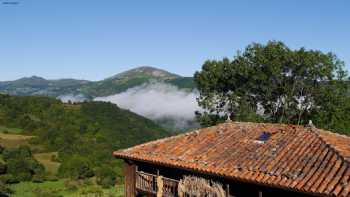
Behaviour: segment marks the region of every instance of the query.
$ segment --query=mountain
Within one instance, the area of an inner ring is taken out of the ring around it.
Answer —
[[[82,87],[81,92],[85,95],[92,97],[96,97],[107,96],[125,91],[126,90],[133,87],[138,86],[151,81],[160,81],[178,86],[180,88],[186,88],[180,83],[176,82],[180,80],[185,79],[185,77],[180,76],[157,68],[146,66],[142,66],[144,67],[140,67],[126,71],[121,73],[97,82]],[[191,87],[188,84],[187,87]],[[189,81],[191,80],[186,78]]]
[[[33,76],[31,77],[25,77],[14,81],[10,81],[0,82],[0,92],[12,95],[28,96],[29,95],[39,95],[55,97],[66,94],[80,94],[80,87],[85,86],[92,83],[92,82],[85,80],[68,79],[50,80],[45,79],[41,77]]]
[[[31,95],[41,95],[54,97],[58,97],[66,95],[73,95],[71,96],[82,95],[86,99],[90,100],[94,98],[116,94],[124,91],[130,88],[152,81],[159,81],[174,85],[181,89],[193,89],[194,87],[193,77],[185,77],[160,69],[148,66],[144,66],[135,68],[112,76],[100,81],[93,81],[70,79],[49,80],[35,76],[23,78],[13,81],[0,82],[0,92],[12,95],[30,96]]]
[[[109,78],[114,80],[119,79],[125,79],[137,77],[137,76],[140,77],[142,76],[148,78],[160,79],[164,80],[168,79],[172,79],[180,77],[179,75],[171,73],[167,71],[153,67],[147,66],[141,66],[118,74],[113,76]]]

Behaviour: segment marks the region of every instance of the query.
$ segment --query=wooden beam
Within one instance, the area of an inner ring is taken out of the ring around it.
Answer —
[[[125,161],[124,164],[124,181],[125,193],[125,197],[135,197],[136,195],[136,170],[137,166],[132,162],[128,161]]]

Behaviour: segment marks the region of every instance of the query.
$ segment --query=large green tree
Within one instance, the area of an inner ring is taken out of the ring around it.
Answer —
[[[295,50],[291,49],[281,42],[271,41],[266,44],[260,44],[254,43],[246,47],[243,52],[238,52],[236,56],[231,60],[226,58],[220,61],[206,61],[203,66],[201,71],[195,73],[195,81],[200,93],[198,100],[199,105],[205,110],[202,112],[197,112],[199,119],[203,125],[207,125],[214,124],[229,117],[234,120],[241,121],[263,121],[283,123],[304,124],[310,120],[314,120],[319,124],[327,128],[334,128],[337,122],[349,121],[349,115],[340,118],[335,114],[328,114],[329,111],[336,112],[341,111],[344,115],[344,101],[346,104],[346,99],[347,86],[345,82],[347,74],[344,68],[344,62],[340,61],[334,54],[302,48]],[[324,123],[330,116],[335,119],[333,123],[329,124]]]

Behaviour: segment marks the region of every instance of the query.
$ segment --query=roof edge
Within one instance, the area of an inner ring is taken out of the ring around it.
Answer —
[[[136,157],[134,157],[128,156],[123,154],[118,151],[113,151],[113,156],[120,159],[124,159],[148,163],[158,165],[174,168],[179,168],[185,170],[194,171],[202,174],[206,174],[208,175],[221,177],[237,181],[254,184],[268,187],[272,188],[276,188],[283,189],[283,190],[296,192],[310,195],[324,197],[332,197],[332,195],[327,193],[323,193],[307,192],[303,190],[299,190],[294,188],[282,186],[283,185],[273,184],[274,183],[267,184],[262,182],[258,182],[253,180],[232,176],[228,176],[223,174],[218,173],[214,173],[201,168],[192,168],[180,165],[172,164],[166,162],[158,161],[147,160]]]

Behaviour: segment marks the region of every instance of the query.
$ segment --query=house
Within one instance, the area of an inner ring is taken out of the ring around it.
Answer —
[[[125,160],[125,197],[141,195],[154,196],[233,196],[237,197],[300,196],[337,196],[350,197],[350,137],[311,127],[279,124],[229,122],[187,133],[150,142],[114,152],[114,157]]]

